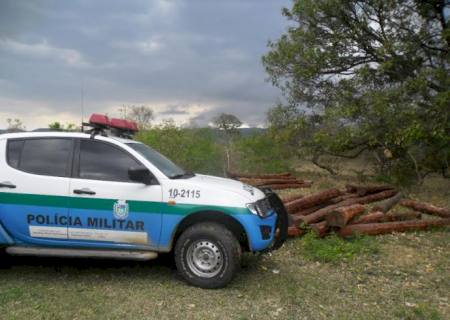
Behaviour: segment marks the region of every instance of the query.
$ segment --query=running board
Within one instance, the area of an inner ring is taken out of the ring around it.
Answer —
[[[157,258],[158,254],[156,252],[146,251],[117,250],[104,250],[82,249],[53,248],[31,247],[12,246],[7,248],[6,251],[8,254],[15,255],[37,256],[58,257],[85,258],[110,259],[140,260],[144,261]]]

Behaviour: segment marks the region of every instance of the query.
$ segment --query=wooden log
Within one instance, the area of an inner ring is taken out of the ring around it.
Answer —
[[[329,200],[330,204],[335,204],[343,201],[349,199],[353,198],[357,198],[359,196],[355,193],[346,193],[342,195]]]
[[[348,225],[338,231],[338,234],[343,237],[348,237],[357,234],[373,235],[377,235],[395,232],[403,232],[411,230],[424,230],[429,228],[436,227],[446,226],[450,225],[450,218],[444,219],[437,219],[415,220],[409,221],[386,222],[384,223],[358,224]]]
[[[313,213],[303,217],[301,219],[303,223],[308,224],[314,223],[319,221],[329,213],[336,209],[340,207],[348,206],[356,204],[365,204],[389,198],[395,195],[398,192],[394,190],[388,190],[363,197],[353,198],[348,199],[341,202],[321,209]]]
[[[288,236],[291,237],[298,237],[304,234],[305,232],[305,230],[298,228],[300,227],[295,226],[291,226],[289,227],[288,228]]]
[[[316,235],[322,238],[323,237],[328,233],[329,229],[329,227],[326,221],[323,221],[318,223],[312,224],[310,225],[311,229],[316,233]]]
[[[395,221],[399,221],[416,220],[421,219],[421,214],[422,213],[413,211],[411,212],[406,212],[392,213],[386,214],[384,218],[383,217],[383,221],[390,222]]]
[[[375,212],[372,212],[365,215],[357,218],[349,222],[351,223],[348,224],[361,224],[374,223],[382,221],[385,216],[385,215],[383,212],[379,211]]]
[[[307,188],[311,187],[311,184],[303,183],[295,183],[293,184],[277,184],[258,186],[261,187],[266,187],[270,188],[274,190],[293,189],[303,188]]]
[[[419,202],[414,200],[405,199],[400,201],[400,205],[414,210],[428,214],[435,215],[439,216],[443,218],[450,218],[450,209],[446,208],[438,207],[431,204]]]
[[[403,196],[404,195],[400,192],[394,196],[381,202],[373,207],[371,211],[374,212],[380,211],[384,213],[386,213],[398,203],[402,200]]]
[[[239,180],[244,183],[256,186],[272,184],[279,184],[298,183],[303,183],[303,180],[300,180],[293,177],[294,178],[286,179],[256,179],[240,178]]]
[[[293,195],[289,195],[283,196],[281,198],[282,202],[286,205],[288,203],[301,198],[303,197],[303,195],[297,194],[291,194]]]
[[[364,186],[348,184],[346,186],[347,191],[351,193],[356,193],[360,196],[364,196],[368,194],[376,193],[387,190],[390,190],[395,189],[392,186],[388,185],[368,186]]]
[[[312,195],[306,196],[300,199],[293,201],[286,205],[286,210],[291,213],[298,211],[301,209],[308,208],[329,200],[340,195],[342,192],[337,189],[329,189]]]
[[[348,224],[350,220],[357,216],[361,214],[365,211],[365,206],[358,204],[356,204],[351,206],[338,208],[334,210],[326,215],[326,221],[328,226],[333,227],[337,227],[341,228]]]
[[[327,205],[323,204],[321,204],[313,207],[302,209],[293,213],[295,215],[299,215],[304,216],[312,213],[325,207]]]

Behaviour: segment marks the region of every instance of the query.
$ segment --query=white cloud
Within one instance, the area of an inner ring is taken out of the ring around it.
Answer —
[[[31,44],[25,43],[10,39],[6,38],[7,39],[0,39],[0,50],[4,50],[16,54],[34,58],[43,59],[51,59],[56,60],[62,62],[67,65],[72,66],[86,66],[87,64],[80,52],[72,49],[61,48],[55,47],[51,45],[45,40],[38,43]]]

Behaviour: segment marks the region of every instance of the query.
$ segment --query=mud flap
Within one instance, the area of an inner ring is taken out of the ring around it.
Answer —
[[[269,200],[272,207],[277,213],[277,217],[275,233],[275,238],[271,246],[264,251],[267,252],[279,249],[284,243],[287,239],[288,235],[289,216],[281,200],[277,194],[273,190],[269,188],[260,188],[265,194]]]

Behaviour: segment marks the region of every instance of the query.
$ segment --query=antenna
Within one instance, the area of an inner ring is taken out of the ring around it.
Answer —
[[[81,128],[81,132],[83,132],[84,114],[84,76],[82,76],[81,81],[81,107],[81,121],[82,125]]]

